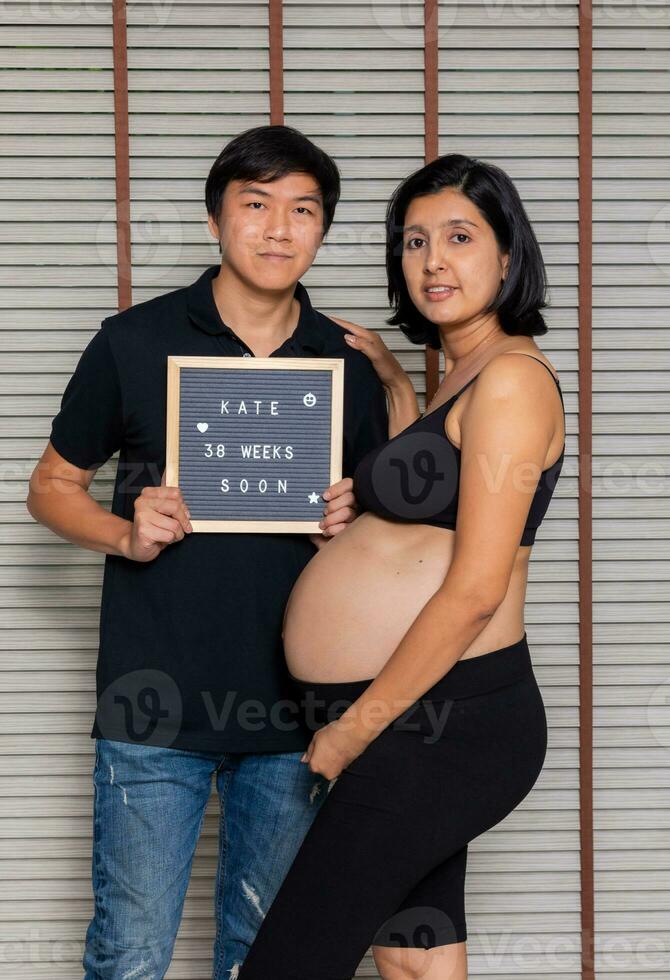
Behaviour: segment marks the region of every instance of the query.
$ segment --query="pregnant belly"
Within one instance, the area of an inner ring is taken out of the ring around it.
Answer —
[[[443,582],[451,559],[453,531],[429,526],[391,522],[366,512],[325,545],[310,561],[294,585],[285,612],[283,638],[287,666],[292,675],[305,680],[325,682],[351,681],[374,677],[387,661],[422,608]]]

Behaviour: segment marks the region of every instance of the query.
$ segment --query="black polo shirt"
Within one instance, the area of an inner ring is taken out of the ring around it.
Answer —
[[[217,752],[303,751],[313,734],[302,721],[284,659],[281,634],[284,608],[293,584],[316,550],[306,534],[193,532],[163,550],[154,561],[144,563],[106,554],[101,604],[100,641],[96,675],[97,709],[91,736]],[[213,297],[212,282],[220,266],[208,268],[192,285],[165,294],[107,318],[83,352],[52,424],[51,443],[64,458],[83,469],[97,468],[120,450],[111,512],[133,521],[135,499],[146,485],[159,485],[165,465],[167,355],[255,356],[221,319]],[[362,456],[389,436],[385,392],[367,356],[345,344],[343,328],[312,308],[306,289],[298,282],[295,293],[302,307],[296,331],[271,356],[344,358],[344,429],[342,473],[350,477]]]

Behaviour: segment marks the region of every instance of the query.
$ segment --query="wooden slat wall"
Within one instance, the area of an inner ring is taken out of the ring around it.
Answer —
[[[593,440],[592,360],[593,348],[592,308],[593,222],[593,65],[592,0],[579,0],[578,19],[578,68],[579,80],[578,103],[578,260],[579,264],[578,287],[578,466],[578,569],[579,591],[578,615],[579,671],[579,787],[581,980],[595,980],[594,963],[594,917],[593,793],[593,551],[592,474]]]
[[[1,520],[0,571],[0,824],[0,960],[17,980],[66,980],[79,975],[84,931],[91,913],[90,866],[93,744],[89,737],[93,712],[102,556],[69,546],[33,522],[25,509],[26,481],[46,442],[63,390],[85,344],[118,303],[112,57],[112,0],[62,0],[53,6],[8,1],[0,12],[0,195],[0,332]],[[667,7],[646,1],[595,6],[594,321],[594,479],[596,938],[598,980],[656,980],[667,970],[669,897],[667,778],[668,526],[668,267],[668,76]],[[532,0],[506,6],[441,0],[439,12],[439,153],[457,150],[499,163],[515,179],[543,247],[551,284],[548,334],[538,341],[561,373],[568,414],[567,459],[557,495],[534,549],[527,609],[528,634],[549,717],[550,743],[546,767],[532,794],[510,818],[470,845],[467,893],[471,976],[580,978],[579,856],[577,494],[577,163],[577,4],[562,0],[548,8]],[[343,196],[330,234],[305,280],[316,306],[377,329],[408,371],[425,407],[425,355],[386,323],[383,216],[387,199],[401,178],[424,163],[424,0],[284,3],[283,69],[285,122],[303,130],[337,158],[343,177]],[[206,227],[202,185],[212,161],[231,135],[271,119],[267,3],[177,1],[167,6],[134,2],[127,7],[133,303],[189,282],[219,255]],[[200,980],[210,976],[218,802],[212,796],[169,977]],[[91,490],[109,504],[116,458],[100,469]],[[369,954],[357,975],[377,976]],[[621,940],[633,951],[612,960]]]
[[[4,3],[0,11],[0,196],[0,447],[3,477],[0,487],[0,840],[0,958],[3,976],[24,980],[76,977],[84,932],[90,913],[91,772],[94,755],[89,733],[93,713],[102,556],[73,547],[33,522],[25,507],[28,477],[43,449],[64,388],[88,340],[117,305],[116,234],[111,2],[65,2],[56,4]],[[115,461],[109,461],[92,489],[97,499],[109,499]]]
[[[532,792],[508,818],[470,845],[465,894],[471,938],[468,945],[469,966],[474,976],[491,972],[491,949],[501,949],[494,970],[508,976],[580,978],[580,922],[578,749],[579,745],[577,518],[577,424],[578,144],[577,5],[558,2],[547,17],[545,5],[529,2],[499,7],[477,0],[471,3],[440,3],[440,153],[463,152],[500,165],[514,180],[540,242],[547,267],[549,283],[548,333],[536,341],[560,373],[567,414],[566,460],[557,490],[532,552],[526,612],[527,629],[535,670],[548,713],[549,745],[545,766]],[[557,942],[571,954],[558,960],[554,951]]]
[[[670,305],[670,43],[668,6],[652,2],[609,4],[594,2],[594,300],[593,323],[594,474],[594,801],[596,977],[600,980],[615,980],[623,975],[638,980],[653,980],[670,975],[670,602],[670,578],[667,558],[670,551],[670,418],[668,309]]]

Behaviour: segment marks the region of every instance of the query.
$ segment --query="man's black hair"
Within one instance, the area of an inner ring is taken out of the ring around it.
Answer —
[[[399,325],[410,341],[437,349],[441,347],[438,327],[419,312],[410,297],[402,268],[403,230],[409,204],[416,197],[433,194],[447,188],[452,188],[461,192],[476,206],[493,230],[500,250],[509,255],[508,271],[499,291],[485,312],[497,312],[503,331],[510,335],[541,335],[547,332],[545,320],[539,311],[547,305],[545,298],[547,285],[546,272],[540,247],[518,193],[510,177],[500,167],[460,154],[447,154],[436,159],[403,180],[390,198],[386,215],[386,264],[389,300],[394,313],[386,322],[392,325]]]
[[[207,211],[218,222],[223,197],[227,184],[232,180],[268,182],[296,172],[309,174],[315,179],[321,189],[324,216],[323,235],[327,233],[332,223],[336,206],[340,195],[340,174],[334,160],[299,131],[291,127],[282,125],[265,125],[246,130],[228,142],[211,167],[205,186],[205,198]]]

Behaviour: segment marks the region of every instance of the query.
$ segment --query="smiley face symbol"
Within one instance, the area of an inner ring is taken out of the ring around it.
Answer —
[[[303,402],[306,407],[313,407],[316,403],[316,396],[311,392],[309,392],[303,396]]]

